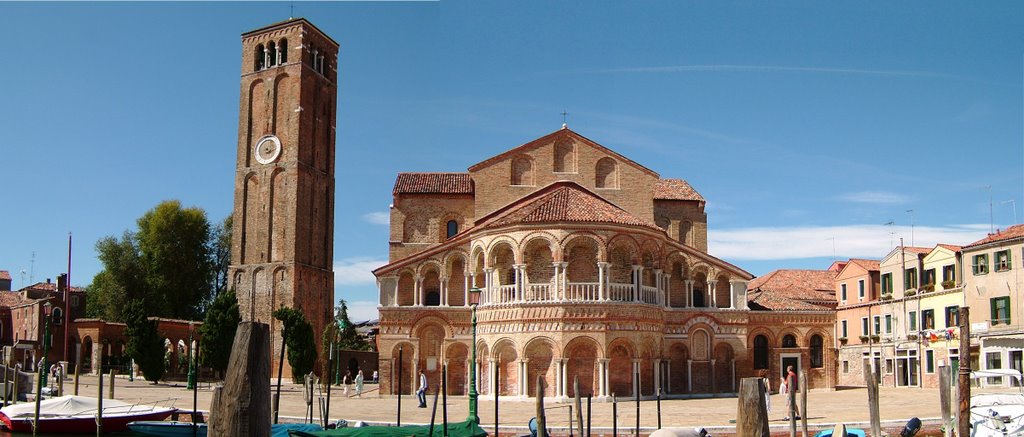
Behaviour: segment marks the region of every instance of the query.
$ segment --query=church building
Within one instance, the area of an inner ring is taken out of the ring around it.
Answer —
[[[477,389],[483,396],[535,397],[538,374],[546,380],[544,396],[559,399],[574,396],[573,381],[578,377],[580,394],[602,399],[629,396],[709,396],[736,393],[739,379],[766,371],[778,376],[789,363],[808,371],[810,388],[834,387],[834,311],[766,287],[748,295],[749,272],[708,254],[706,200],[684,180],[668,178],[563,126],[560,130],[474,164],[465,173],[400,173],[395,182],[390,216],[389,263],[374,271],[379,287],[380,330],[377,337],[383,394],[412,393],[420,370],[436,385],[446,364],[448,394],[467,394],[470,372],[476,373]],[[471,362],[473,307],[478,320],[475,362]]]

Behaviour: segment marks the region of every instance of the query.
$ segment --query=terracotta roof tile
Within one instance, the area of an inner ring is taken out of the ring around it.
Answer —
[[[654,200],[690,200],[704,202],[706,201],[687,181],[680,179],[659,179],[654,188]]]
[[[1001,231],[997,230],[996,234],[990,234],[986,237],[980,240],[971,243],[962,247],[965,249],[983,245],[986,244],[1015,239],[1024,238],[1024,224],[1015,225]]]
[[[955,252],[959,252],[962,248],[962,246],[947,244],[943,244],[939,243],[941,244],[937,244],[937,246],[945,248]]]
[[[35,284],[25,287],[21,290],[47,291],[57,291],[57,284],[53,282],[40,282]],[[86,290],[84,288],[72,286],[70,291],[79,292],[83,292]]]
[[[655,224],[639,218],[607,201],[573,182],[560,181],[541,189],[522,200],[496,212],[481,220],[481,226],[477,229],[517,224],[557,222],[596,223],[610,223],[624,225],[642,226],[661,230]]]
[[[922,247],[908,246],[904,246],[904,250],[908,252],[912,252],[920,254],[926,254],[930,252],[931,252],[932,248]]]
[[[17,304],[21,303],[23,299],[21,293],[17,292],[9,291],[2,291],[0,294],[0,307],[10,307]]]
[[[869,271],[876,271],[880,270],[880,260],[858,259],[850,259],[849,262],[857,265]]]
[[[770,292],[774,295],[802,301],[829,301],[834,300],[834,283],[836,272],[827,270],[798,270],[780,269],[755,279],[749,283],[748,289],[752,291]]]
[[[407,194],[411,193],[426,194],[474,194],[473,183],[468,173],[399,173],[394,186],[393,194]]]
[[[786,297],[770,291],[762,291],[748,294],[748,306],[755,311],[824,311],[829,310],[829,308]]]
[[[0,280],[6,280],[10,281],[12,279],[8,271],[4,270],[0,270]]]

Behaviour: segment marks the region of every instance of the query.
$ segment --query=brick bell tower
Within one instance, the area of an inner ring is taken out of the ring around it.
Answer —
[[[333,250],[335,143],[338,44],[307,20],[298,17],[242,34],[241,88],[233,217],[232,257],[229,275],[237,295],[242,319],[259,321],[270,324],[272,343],[271,369],[276,372],[282,344],[280,323],[272,317],[273,310],[282,307],[301,309],[312,325],[318,349],[324,325],[333,317]]]

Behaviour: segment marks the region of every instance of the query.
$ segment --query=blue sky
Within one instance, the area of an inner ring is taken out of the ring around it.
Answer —
[[[759,275],[777,268],[825,268],[835,256],[881,258],[902,237],[917,244],[966,243],[985,235],[990,226],[990,191],[996,228],[1024,219],[1024,88],[1024,5],[1019,2],[606,2],[296,2],[294,15],[308,18],[340,43],[335,253],[336,295],[353,303],[353,318],[371,318],[377,293],[370,270],[387,262],[387,209],[395,176],[400,171],[457,171],[559,128],[565,109],[572,129],[668,177],[686,179],[708,199],[710,252]],[[238,113],[241,33],[289,17],[289,3],[0,3],[0,40],[4,41],[4,68],[0,70],[0,120],[4,215],[0,215],[0,269],[11,271],[15,286],[52,277],[66,269],[67,232],[74,232],[73,284],[86,286],[100,269],[93,246],[99,238],[133,228],[135,219],[164,199],[204,208],[213,222],[231,212]]]

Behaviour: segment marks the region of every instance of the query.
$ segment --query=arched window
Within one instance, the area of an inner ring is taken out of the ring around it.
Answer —
[[[63,321],[63,311],[59,308],[55,307],[52,311],[51,315],[52,325],[62,325]]]
[[[611,158],[606,157],[599,160],[596,165],[595,178],[595,186],[598,188],[618,188],[617,164],[616,161]]]
[[[447,223],[447,233],[446,231],[447,238],[451,238],[452,237],[458,233],[458,225],[457,221],[453,220],[449,220]]]
[[[278,44],[278,63],[283,64],[287,63],[287,50],[288,48],[287,39],[281,39]]]
[[[574,145],[568,141],[561,141],[556,143],[554,149],[554,172],[575,172]]]
[[[754,340],[754,369],[769,369],[769,343],[767,338],[763,335],[757,335]]]
[[[820,335],[814,334],[810,340],[810,359],[812,368],[819,368],[823,367],[823,339]]]
[[[257,71],[262,70],[265,66],[265,49],[262,44],[258,44],[255,48],[254,53],[254,70]]]
[[[271,67],[277,64],[277,52],[276,43],[273,41],[269,42],[267,48],[268,58],[268,67]]]
[[[533,186],[533,174],[532,163],[530,159],[526,157],[519,157],[512,161],[511,178],[511,185],[529,186]]]
[[[782,348],[796,348],[797,346],[795,336],[791,334],[788,334],[783,337],[782,344]]]
[[[424,304],[426,306],[440,306],[440,293],[436,290],[432,290],[427,292]]]

